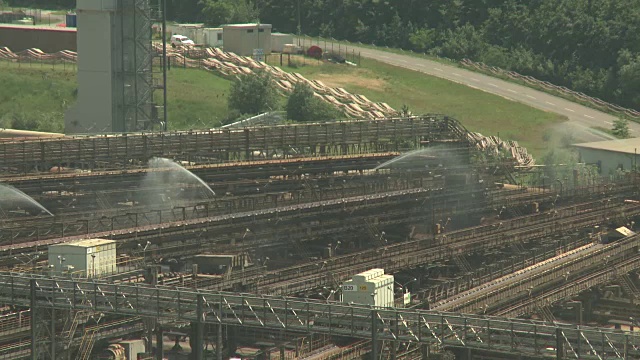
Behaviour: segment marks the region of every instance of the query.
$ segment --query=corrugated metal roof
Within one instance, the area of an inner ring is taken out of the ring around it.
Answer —
[[[227,24],[220,26],[223,28],[228,28],[226,27],[233,28],[254,28],[258,26],[258,24],[256,23],[245,23],[243,24]],[[260,23],[260,28],[272,28],[272,24],[268,24]]]
[[[50,245],[51,246],[70,246],[90,248],[91,247],[98,246],[115,243],[115,241],[114,240],[102,239],[84,239],[82,240],[65,243]]]
[[[640,152],[640,138],[631,138],[629,139],[611,140],[594,142],[575,144],[573,146],[580,148],[594,149],[599,150],[615,152],[631,154],[635,153]]]

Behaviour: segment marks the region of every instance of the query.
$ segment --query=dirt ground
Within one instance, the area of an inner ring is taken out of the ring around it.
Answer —
[[[330,87],[343,87],[346,85],[353,85],[370,89],[374,90],[378,90],[383,88],[386,86],[386,82],[381,79],[377,79],[361,76],[357,74],[342,74],[338,75],[334,74],[318,74],[311,76],[317,80],[322,81],[326,85]]]

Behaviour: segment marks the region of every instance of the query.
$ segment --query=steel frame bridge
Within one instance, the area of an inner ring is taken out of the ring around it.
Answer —
[[[455,119],[442,115],[426,115],[406,118],[255,127],[236,130],[232,129],[115,135],[51,139],[46,140],[0,143],[0,167],[17,174],[25,174],[35,171],[45,171],[54,166],[66,166],[70,164],[88,169],[112,169],[141,168],[151,157],[170,157],[180,160],[207,163],[254,160],[264,156],[268,158],[275,154],[286,157],[344,155],[408,150],[417,148],[421,143],[457,141],[467,143],[466,131]]]
[[[379,309],[338,303],[314,301],[272,296],[205,291],[160,286],[126,285],[58,278],[30,277],[0,273],[0,300],[10,303],[35,309],[82,310],[130,316],[137,316],[186,321],[196,324],[196,344],[202,344],[202,331],[204,324],[253,327],[281,331],[289,331],[342,336],[371,340],[376,344],[380,341],[417,343],[433,347],[460,347],[534,355],[555,355],[559,360],[569,353],[580,359],[640,359],[640,334],[556,323],[548,323],[525,320],[402,309]],[[37,354],[37,346],[52,340],[37,337],[36,329],[32,327],[32,333],[38,341],[32,343],[32,354]],[[373,345],[373,354],[377,355],[377,347]]]

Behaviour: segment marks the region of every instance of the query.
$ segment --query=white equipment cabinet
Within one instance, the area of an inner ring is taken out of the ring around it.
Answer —
[[[353,276],[351,280],[344,282],[342,286],[342,302],[366,305],[382,308],[394,307],[394,279],[393,275],[384,275],[384,269],[372,269]]]
[[[48,259],[51,275],[69,275],[89,278],[98,277],[116,272],[116,244],[114,240],[96,239],[87,239],[74,242],[50,245],[48,249]]]

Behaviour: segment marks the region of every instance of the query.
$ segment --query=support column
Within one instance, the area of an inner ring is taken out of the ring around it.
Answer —
[[[163,331],[162,326],[158,324],[156,328],[156,359],[159,360],[163,360],[164,356],[163,343]]]
[[[371,314],[372,320],[371,326],[371,330],[372,350],[371,352],[372,356],[372,360],[377,360],[378,358],[378,330],[377,315],[377,311],[372,309]]]
[[[50,339],[51,343],[50,346],[51,360],[56,359],[56,343],[57,345],[56,338],[56,313],[55,308],[51,308],[50,332]]]
[[[192,350],[192,358],[195,360],[203,360],[203,352],[204,318],[204,298],[202,295],[198,295],[197,300],[197,320],[194,325],[195,325],[193,331],[191,335],[194,337],[192,342],[193,346],[191,352]]]
[[[31,339],[31,360],[38,360],[37,347],[37,319],[36,312],[37,308],[36,289],[36,280],[31,278],[30,283],[30,307],[31,327],[30,331]]]
[[[564,343],[562,334],[562,330],[558,327],[556,330],[556,360],[560,360],[564,359]]]
[[[397,344],[395,341],[391,341],[390,343],[391,347],[391,360],[396,360],[397,358]]]
[[[147,322],[146,327],[146,332],[147,344],[146,353],[148,354],[152,354],[153,352],[153,341],[154,333],[153,322],[151,319]]]
[[[223,355],[222,350],[223,346],[222,344],[223,332],[223,328],[222,323],[221,321],[218,325],[216,343],[216,348],[217,360],[223,360]]]
[[[429,359],[430,357],[430,349],[429,345],[423,344],[421,347],[421,351],[422,359]]]

